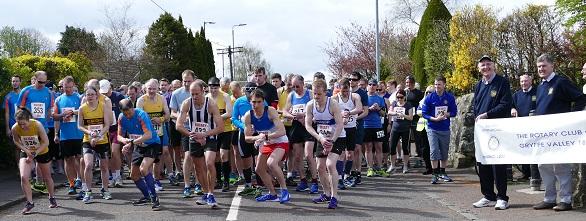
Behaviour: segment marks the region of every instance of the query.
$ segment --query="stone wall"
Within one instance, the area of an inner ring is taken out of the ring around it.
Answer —
[[[473,166],[475,164],[474,133],[474,122],[475,124],[472,105],[474,94],[467,94],[456,99],[458,110],[457,115],[451,119],[451,134],[449,152],[448,162],[451,167],[458,168],[464,168]]]

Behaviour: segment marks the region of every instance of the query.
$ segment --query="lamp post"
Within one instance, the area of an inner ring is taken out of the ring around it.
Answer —
[[[204,21],[203,25],[203,29],[205,33],[205,28],[206,24],[215,24],[215,22],[211,21]]]
[[[376,80],[380,82],[380,42],[379,23],[379,15],[378,4],[378,0],[376,0],[376,23],[376,37],[375,54],[376,58],[375,61],[376,68],[375,66],[376,74]]]
[[[233,25],[232,28],[232,49],[230,50],[234,50],[235,46],[234,35],[234,29],[235,27],[244,26],[248,24],[242,23],[241,24]],[[233,81],[234,77],[234,69],[233,65],[231,65],[231,78]],[[230,63],[232,64],[232,56],[230,56]]]

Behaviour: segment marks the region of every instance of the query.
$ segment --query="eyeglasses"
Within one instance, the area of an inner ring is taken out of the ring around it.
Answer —
[[[257,88],[255,87],[244,87],[244,91],[247,92],[251,92],[255,90]]]

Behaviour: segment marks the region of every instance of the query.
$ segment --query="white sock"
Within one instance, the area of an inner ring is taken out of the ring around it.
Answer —
[[[84,182],[82,182],[82,190],[84,191],[88,191],[87,184]]]
[[[113,178],[116,179],[121,178],[120,170],[115,170],[114,173]]]
[[[185,184],[184,188],[190,188],[190,185],[189,184]]]
[[[287,172],[287,178],[293,177],[293,173],[291,172]]]

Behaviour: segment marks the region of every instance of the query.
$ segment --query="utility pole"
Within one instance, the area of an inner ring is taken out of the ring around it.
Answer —
[[[218,52],[217,54],[221,54],[222,55],[227,54],[229,59],[230,71],[230,78],[233,82],[234,81],[234,77],[233,58],[233,54],[242,52],[243,47],[237,47],[233,48],[230,46],[227,47],[229,48],[224,48],[218,49],[217,48]]]

